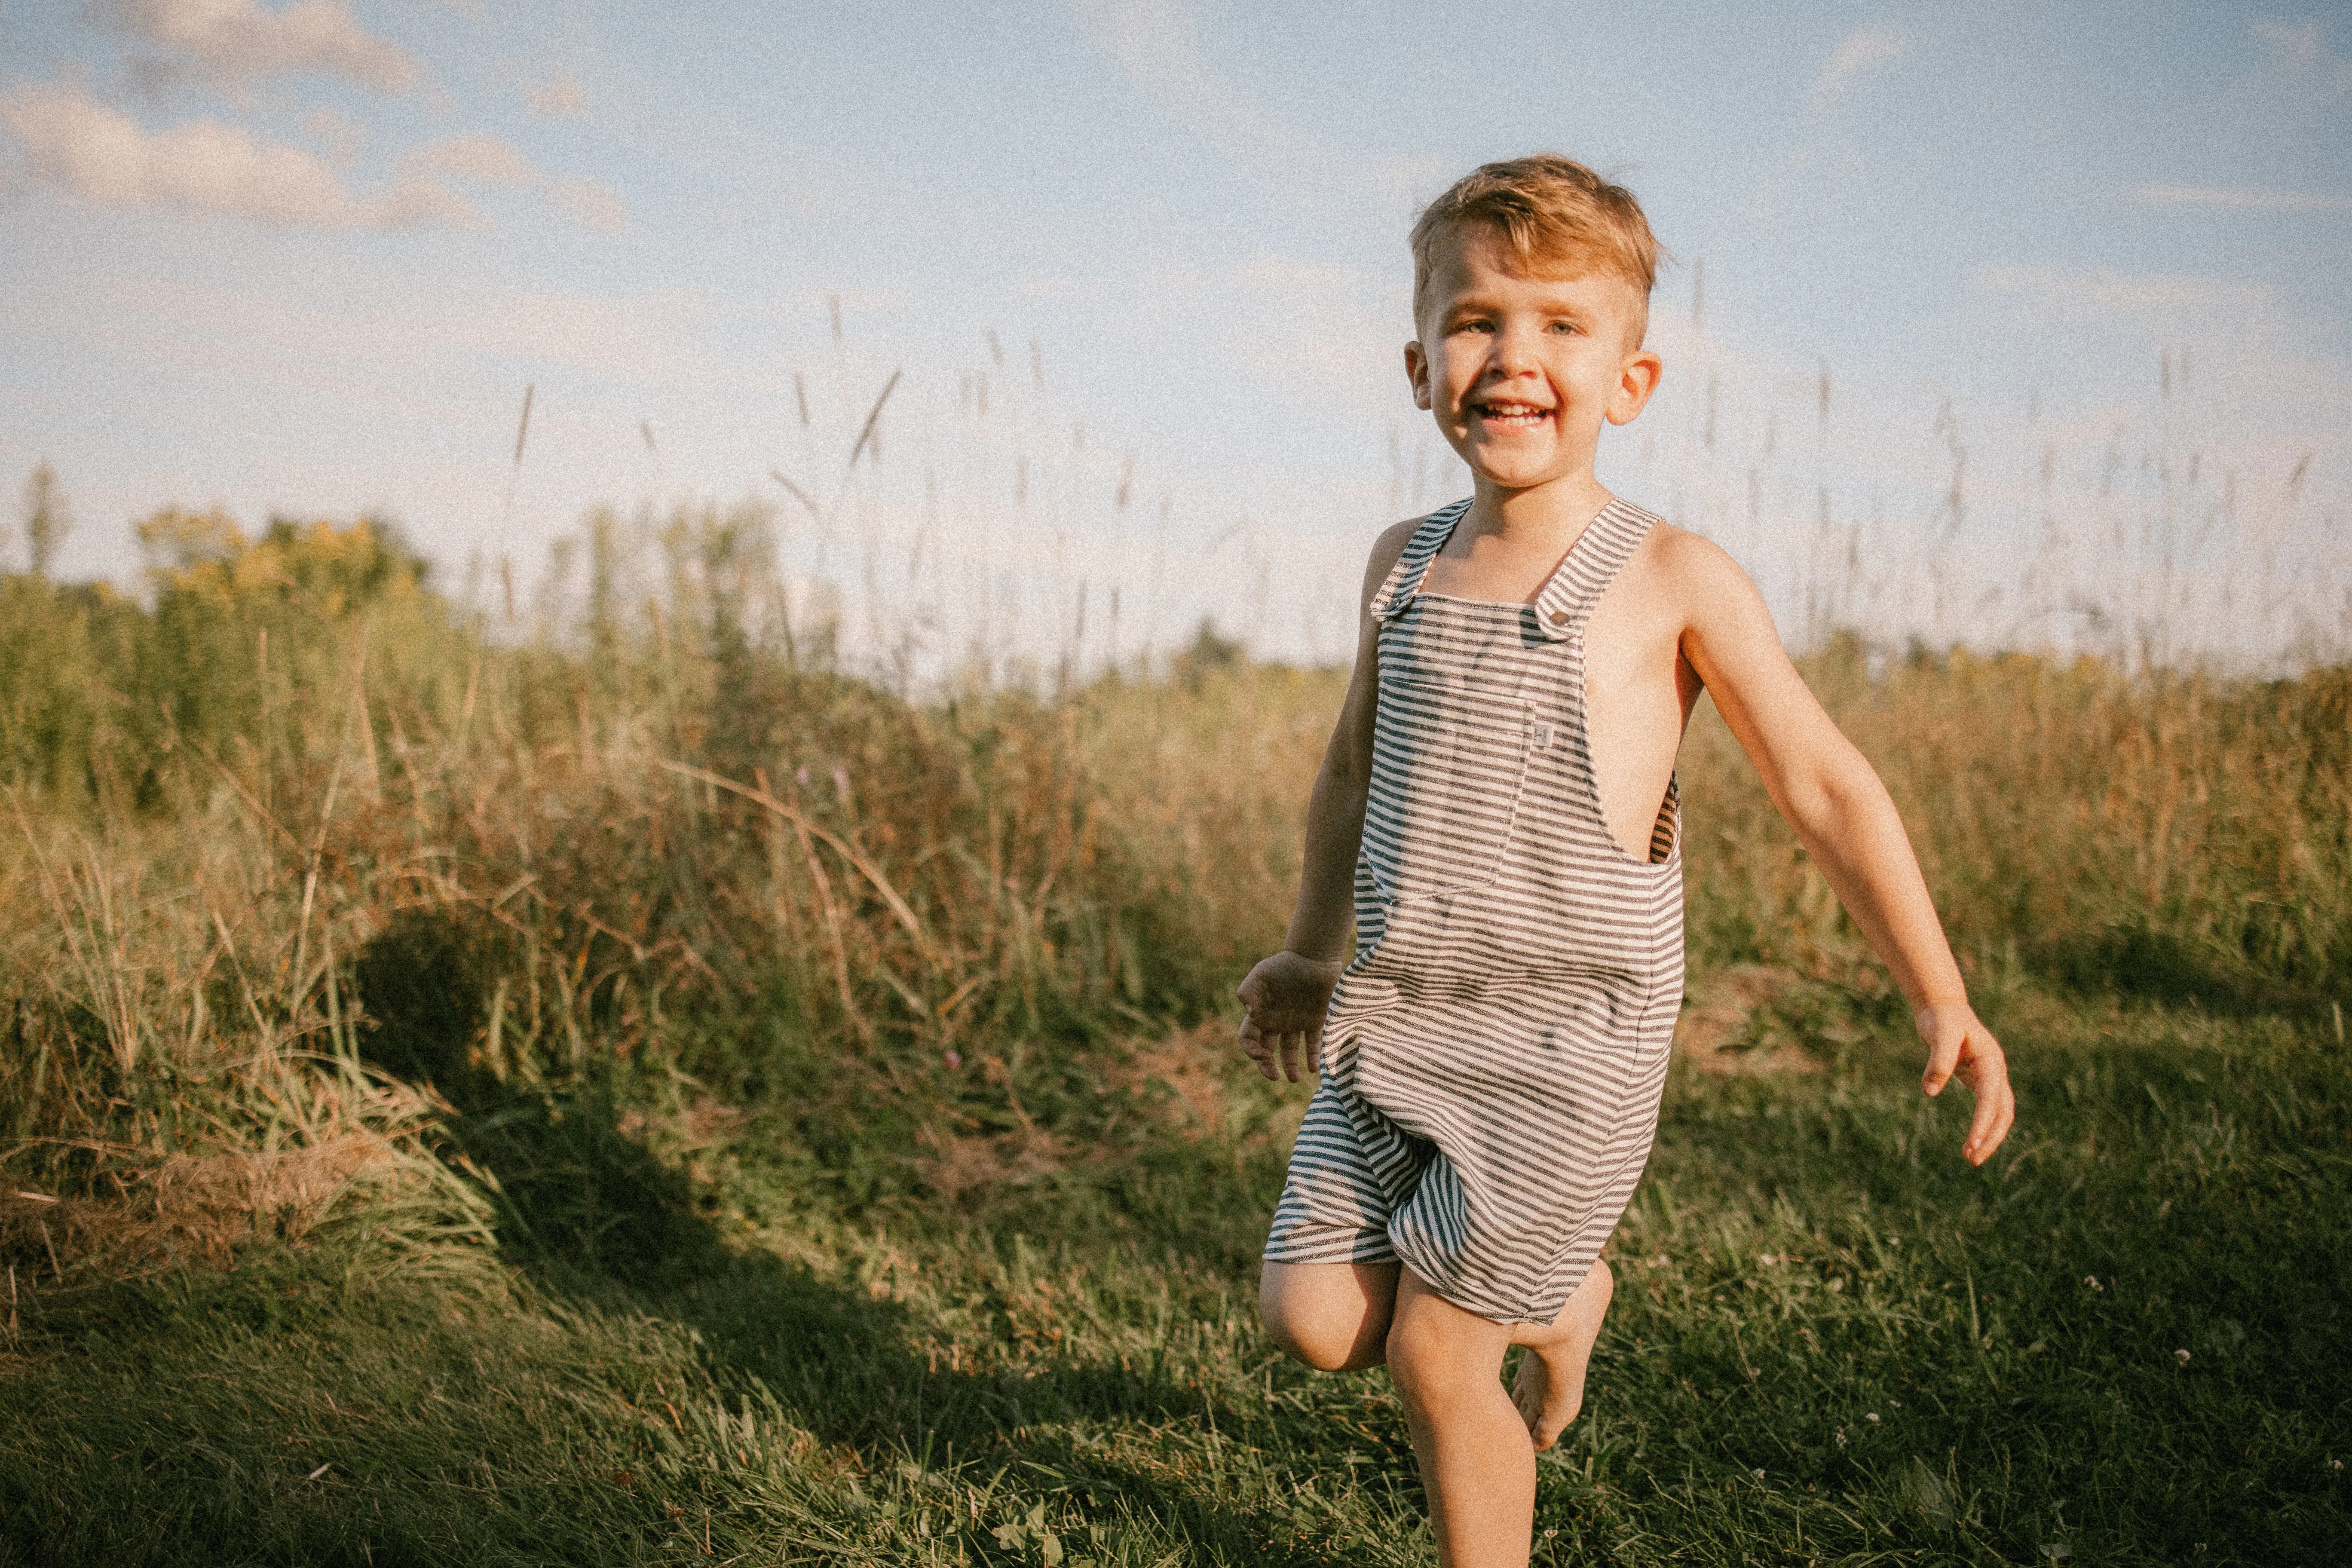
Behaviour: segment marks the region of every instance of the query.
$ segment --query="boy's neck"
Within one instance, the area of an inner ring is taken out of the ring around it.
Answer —
[[[1472,506],[1464,519],[1462,531],[1472,537],[1490,537],[1511,547],[1549,547],[1564,552],[1614,497],[1589,470],[1522,489],[1507,489],[1482,479],[1476,481]]]

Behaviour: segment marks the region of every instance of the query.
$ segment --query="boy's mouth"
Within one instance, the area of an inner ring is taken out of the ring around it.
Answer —
[[[1486,424],[1507,429],[1531,429],[1542,426],[1551,417],[1552,410],[1522,403],[1496,401],[1474,405],[1474,412]]]

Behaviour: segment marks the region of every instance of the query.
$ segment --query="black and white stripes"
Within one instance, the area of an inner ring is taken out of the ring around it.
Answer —
[[[1497,1321],[1550,1321],[1589,1269],[1628,1201],[1649,1151],[1684,975],[1678,798],[1670,782],[1643,858],[1629,856],[1610,836],[1599,805],[1585,721],[1583,632],[1593,607],[1656,519],[1614,500],[1587,528],[1531,605],[1462,602],[1420,592],[1425,572],[1469,502],[1434,512],[1415,532],[1371,605],[1379,620],[1380,684],[1372,778],[1354,886],[1359,948],[1333,999],[1326,1027],[1324,1077],[1302,1125],[1265,1256],[1279,1262],[1402,1260],[1448,1300]]]

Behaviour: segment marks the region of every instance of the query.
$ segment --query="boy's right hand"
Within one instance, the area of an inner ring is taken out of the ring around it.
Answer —
[[[1260,961],[1236,989],[1247,1011],[1240,1031],[1240,1047],[1267,1079],[1285,1078],[1296,1083],[1305,1072],[1319,1071],[1320,1047],[1326,1012],[1344,968],[1342,960],[1317,960],[1286,950]]]

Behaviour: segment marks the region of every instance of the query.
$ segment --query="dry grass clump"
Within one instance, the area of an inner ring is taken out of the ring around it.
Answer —
[[[1098,688],[1053,705],[1012,689],[919,706],[795,654],[756,628],[732,520],[700,518],[666,535],[674,580],[635,622],[591,623],[583,647],[495,646],[417,587],[419,569],[358,530],[277,528],[257,545],[226,528],[182,527],[152,613],[118,604],[121,657],[84,669],[87,686],[186,687],[152,730],[98,720],[68,737],[80,756],[37,754],[54,734],[20,731],[10,784],[17,849],[0,868],[13,1034],[0,1064],[11,1107],[0,1160],[35,1198],[5,1244],[119,1260],[173,1246],[214,1254],[227,1209],[295,1233],[374,1177],[362,1147],[431,1167],[435,1102],[400,1086],[425,1084],[466,1105],[569,1092],[625,1072],[706,1082],[699,1097],[789,1103],[792,1127],[834,1163],[862,1158],[959,1189],[971,1157],[919,1160],[919,1150],[1006,1150],[1015,1177],[1139,1091],[1112,1081],[1123,1036],[1213,1006],[1268,925],[1304,791],[1201,763],[1209,731],[1301,751],[1316,683],[1227,669],[1208,689]],[[86,602],[43,584],[12,586],[63,636],[89,619]]]
[[[167,1153],[155,1160],[135,1146],[109,1149],[119,1195],[57,1196],[21,1189],[0,1194],[0,1246],[12,1254],[47,1254],[52,1268],[62,1276],[67,1260],[119,1275],[195,1263],[226,1268],[238,1247],[260,1237],[300,1242],[340,1200],[391,1197],[403,1165],[398,1142],[379,1133],[361,1130],[332,1136],[322,1143],[268,1152],[226,1150],[207,1154]]]
[[[272,879],[252,835],[227,814],[173,831],[127,823],[102,836],[31,818],[18,801],[17,853],[0,863],[9,1028],[0,1062],[6,1142],[0,1149],[0,1250],[68,1275],[82,1268],[131,1274],[178,1263],[226,1264],[237,1247],[259,1236],[298,1242],[334,1222],[371,1229],[375,1248],[402,1256],[447,1240],[488,1240],[485,1200],[434,1152],[433,1131],[445,1108],[427,1091],[369,1069],[357,1052],[361,1016],[345,972],[356,922],[317,876]]]
[[[2108,661],[1966,652],[1874,663],[1848,638],[1808,660],[1806,672],[1838,721],[1887,780],[1955,940],[1977,961],[2021,959],[2076,981],[2222,999],[2255,992],[2320,997],[2341,990],[2352,970],[2352,672],[2322,668],[2292,680],[2248,681],[2161,668],[2131,675]],[[1854,946],[1828,888],[1797,851],[1720,722],[1707,710],[1694,726],[1682,767],[1690,810],[1694,946],[1705,957],[1836,967]]]

